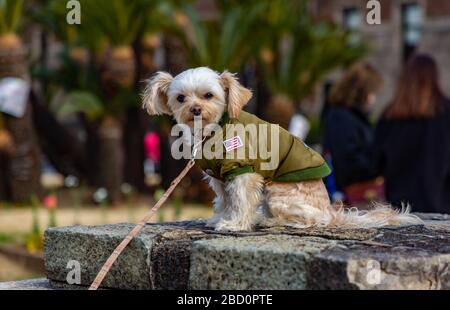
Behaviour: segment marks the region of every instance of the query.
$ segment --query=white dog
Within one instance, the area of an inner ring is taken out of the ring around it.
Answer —
[[[369,211],[360,211],[353,209],[337,209],[332,206],[322,179],[328,173],[326,165],[321,157],[301,142],[282,131],[283,138],[288,142],[289,154],[282,155],[289,158],[290,165],[303,165],[305,169],[301,170],[299,174],[292,174],[277,175],[281,170],[288,171],[285,161],[270,173],[262,172],[249,164],[244,166],[221,162],[221,166],[207,169],[209,183],[216,195],[214,202],[214,217],[207,223],[217,230],[239,231],[253,229],[256,222],[268,225],[289,225],[297,227],[326,227],[359,228],[378,227],[388,225],[417,224],[421,223],[420,219],[409,213],[409,210],[397,211],[387,206],[378,205]],[[173,116],[177,123],[187,125],[193,129],[195,117],[201,117],[203,124],[221,124],[225,118],[231,123],[265,122],[241,110],[252,97],[252,92],[240,84],[234,74],[227,72],[220,74],[208,68],[202,67],[185,71],[174,78],[168,73],[158,72],[149,82],[143,96],[143,105],[151,115],[169,114]],[[239,138],[227,145],[233,149],[247,146]],[[280,143],[280,153],[283,153],[282,147],[286,148],[286,143]],[[296,177],[289,180],[288,175]],[[224,169],[224,165],[231,168]],[[234,169],[230,175],[230,169]]]

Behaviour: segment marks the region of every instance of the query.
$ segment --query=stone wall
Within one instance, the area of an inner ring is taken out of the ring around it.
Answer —
[[[450,289],[450,216],[428,215],[422,217],[427,221],[425,226],[390,227],[378,229],[356,230],[323,229],[259,228],[255,232],[239,233],[218,233],[205,227],[202,221],[157,224],[147,225],[142,233],[134,240],[117,261],[103,283],[103,288],[128,289]],[[45,264],[47,276],[53,287],[76,289],[87,288],[108,256],[133,226],[126,224],[91,227],[82,226],[48,229],[45,234]],[[68,261],[79,261],[81,281],[79,285],[71,286],[67,285]]]

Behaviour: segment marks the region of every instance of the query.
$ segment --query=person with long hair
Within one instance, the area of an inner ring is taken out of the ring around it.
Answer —
[[[355,185],[375,179],[376,175],[373,169],[372,154],[372,148],[374,136],[374,129],[369,119],[369,111],[376,98],[376,94],[382,84],[382,79],[373,67],[367,63],[363,62],[352,65],[341,77],[331,88],[329,99],[329,105],[323,114],[324,128],[324,154],[326,158],[330,158],[334,176],[333,185],[339,193],[346,193],[345,201],[352,203],[348,189]]]
[[[437,65],[433,59],[427,55],[419,54],[412,57],[405,68],[392,101],[385,110],[376,129],[375,148],[375,161],[377,168],[385,178],[387,200],[397,206],[409,204],[414,212],[425,212],[450,213],[450,103],[439,86],[439,77]]]

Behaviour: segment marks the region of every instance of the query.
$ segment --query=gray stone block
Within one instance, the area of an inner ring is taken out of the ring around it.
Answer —
[[[364,242],[341,242],[335,247],[318,253],[310,262],[308,268],[309,272],[308,288],[317,289],[448,289],[450,284],[450,235],[448,231],[437,232],[422,226],[411,226],[397,229],[380,229],[377,237],[372,240]]]
[[[126,289],[348,289],[450,289],[450,222],[448,216],[434,215],[423,215],[427,226],[390,227],[366,230],[314,229],[296,229],[284,227],[265,228],[259,227],[255,232],[219,233],[205,227],[203,222],[184,222],[147,225],[141,234],[133,241],[114,265],[103,284],[102,288]],[[93,227],[80,226],[48,229],[45,235],[45,264],[47,275],[54,287],[72,288],[65,283],[68,272],[67,263],[71,260],[79,260],[81,267],[81,284],[76,288],[87,288],[110,254],[132,228],[128,223]]]
[[[130,289],[179,289],[186,288],[189,266],[189,247],[190,243],[185,241],[198,234],[195,229],[195,223],[189,223],[189,227],[174,223],[170,225],[147,225],[144,229],[129,245],[115,263],[103,282],[103,286],[107,288]],[[92,227],[80,226],[48,229],[45,233],[45,266],[47,277],[51,280],[62,283],[66,282],[67,276],[71,269],[67,269],[69,261],[76,261],[80,263],[81,286],[89,286],[106,260],[118,244],[122,241],[133,226],[128,224],[118,224]],[[167,239],[170,246],[164,244]],[[175,236],[176,242],[171,242]]]
[[[423,226],[411,226],[399,228],[385,228],[377,230],[377,234],[368,240],[344,240],[340,238],[333,240],[318,237],[272,236],[200,241],[194,242],[191,255],[190,288],[195,289],[448,289],[450,282],[450,233],[446,230],[429,229]]]
[[[109,255],[131,229],[131,225],[122,224],[94,227],[79,226],[67,228],[56,228],[48,229],[45,234],[45,269],[49,279],[65,283],[69,272],[68,265],[70,261],[79,262],[80,266],[81,285],[89,285],[92,281]],[[126,289],[150,289],[149,254],[154,233],[147,231],[131,242],[129,246],[119,258],[104,281],[105,287],[114,287]]]
[[[191,259],[190,282],[190,289],[239,289],[243,290],[252,289],[305,289],[307,284],[307,262],[313,254],[337,245],[335,241],[314,237],[306,237],[300,238],[292,236],[274,235],[252,237],[230,238],[198,241],[194,243]]]

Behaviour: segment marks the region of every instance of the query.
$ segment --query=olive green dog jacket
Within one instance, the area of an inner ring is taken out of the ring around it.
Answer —
[[[212,177],[225,181],[245,173],[257,173],[263,176],[266,182],[298,182],[323,178],[329,175],[331,171],[322,156],[310,148],[303,142],[278,125],[274,125],[264,121],[249,113],[242,111],[238,118],[230,118],[226,113],[220,123],[220,127],[204,143],[204,148],[208,144],[214,153],[207,158],[203,155],[196,161],[203,170]],[[271,166],[267,168],[269,162],[273,162]],[[235,130],[245,128],[245,131]]]

